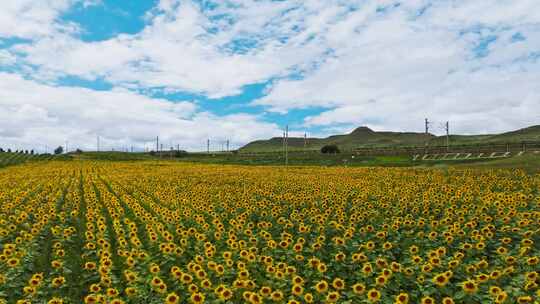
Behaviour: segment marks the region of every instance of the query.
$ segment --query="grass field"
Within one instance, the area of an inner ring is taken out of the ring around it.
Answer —
[[[496,168],[517,168],[522,169],[531,174],[540,173],[540,154],[529,153],[522,156],[505,159],[480,159],[458,160],[418,161],[413,161],[409,156],[359,156],[346,152],[338,154],[323,154],[315,152],[293,152],[289,153],[289,166],[330,166],[353,167],[389,167],[430,168],[476,168],[483,169]],[[86,152],[79,155],[72,155],[73,159],[115,161],[142,161],[146,160],[214,164],[244,165],[267,166],[281,166],[286,163],[282,153],[239,154],[227,153],[194,153],[184,154],[180,157],[170,157],[164,154],[162,157],[139,153],[111,152]]]
[[[527,175],[521,170],[379,168],[242,166],[186,163],[163,161],[96,161],[80,159],[76,161],[33,162],[0,170],[0,303],[346,303],[533,303],[539,297],[540,229],[540,175]]]

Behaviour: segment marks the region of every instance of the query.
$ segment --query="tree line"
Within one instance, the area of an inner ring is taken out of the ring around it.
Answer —
[[[8,148],[4,150],[4,149],[0,147],[0,153],[7,153],[26,154],[32,155],[36,154],[34,150],[33,149],[29,150],[17,150],[13,151],[12,149]],[[64,150],[62,146],[58,146],[54,151],[54,154],[59,155],[57,154],[62,154]]]

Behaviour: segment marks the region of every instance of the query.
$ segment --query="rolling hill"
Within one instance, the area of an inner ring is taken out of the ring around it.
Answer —
[[[335,135],[324,138],[309,138],[305,139],[301,137],[289,137],[288,142],[289,151],[295,151],[318,150],[325,145],[334,144],[344,150],[367,147],[415,146],[419,146],[427,144],[431,146],[446,145],[446,137],[431,134],[408,132],[383,132],[375,131],[367,127],[358,127],[349,134],[339,135]],[[502,143],[528,141],[540,141],[540,125],[499,134],[473,135],[451,135],[449,139],[451,144],[469,144],[492,143]],[[251,142],[239,149],[239,153],[268,152],[278,152],[283,150],[283,139],[280,137],[276,137],[266,140],[259,140]]]

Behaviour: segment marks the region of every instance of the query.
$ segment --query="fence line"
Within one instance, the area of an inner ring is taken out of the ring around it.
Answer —
[[[540,150],[540,141],[523,141],[521,142],[495,143],[467,144],[454,145],[420,146],[403,146],[381,147],[365,147],[343,150],[341,152],[352,153],[361,156],[401,156],[406,155],[408,156],[420,154],[449,153],[477,153],[500,152],[524,152],[534,150]],[[283,154],[283,151],[253,152],[240,152],[240,154],[246,156],[252,156],[274,154]],[[320,153],[319,150],[308,149],[308,150],[295,149],[289,153]]]
[[[364,156],[381,155],[406,155],[425,154],[448,153],[477,153],[500,152],[524,152],[532,150],[540,150],[540,141],[538,142],[526,141],[528,142],[495,143],[483,144],[467,144],[443,146],[423,146],[401,147],[373,148],[358,148],[354,150],[355,154]]]

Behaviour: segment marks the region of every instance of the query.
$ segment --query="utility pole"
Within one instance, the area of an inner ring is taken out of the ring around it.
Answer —
[[[425,130],[426,140],[425,145],[424,154],[427,154],[428,152],[428,144],[429,138],[428,140],[427,136],[429,133],[429,126],[430,122],[429,122],[428,118],[425,118]]]
[[[446,143],[447,153],[449,150],[449,121],[447,121],[445,125],[446,135]]]
[[[283,155],[285,159],[285,134],[286,136],[285,131],[283,131],[283,139],[282,141]]]
[[[159,150],[159,136],[157,136],[156,139],[156,154]]]
[[[207,139],[207,154],[211,153],[210,152],[210,139]]]
[[[288,125],[286,125],[285,138],[285,164],[287,167],[288,163]]]
[[[228,153],[229,151],[229,140],[226,141],[226,147]]]

